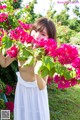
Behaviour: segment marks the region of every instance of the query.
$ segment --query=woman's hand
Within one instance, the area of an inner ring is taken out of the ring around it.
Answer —
[[[5,62],[5,58],[1,52],[0,53],[0,65],[3,66],[4,66]]]

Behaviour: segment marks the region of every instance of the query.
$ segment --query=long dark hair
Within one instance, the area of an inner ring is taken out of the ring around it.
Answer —
[[[30,33],[31,33],[32,30],[39,31],[41,32],[46,28],[48,36],[50,37],[48,38],[52,38],[56,40],[56,28],[53,22],[53,21],[50,20],[50,19],[43,17],[39,18],[32,26]]]

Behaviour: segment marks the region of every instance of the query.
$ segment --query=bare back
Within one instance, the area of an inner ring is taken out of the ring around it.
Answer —
[[[24,66],[23,68],[23,65],[25,61],[19,61],[18,59],[18,65],[20,74],[23,80],[31,82],[35,80],[34,69],[34,67],[32,66]]]

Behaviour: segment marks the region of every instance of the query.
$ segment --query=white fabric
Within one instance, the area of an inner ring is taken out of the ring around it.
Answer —
[[[47,86],[46,86],[44,90],[40,90],[37,85],[36,82],[37,81],[32,82],[28,82],[23,80],[21,77],[19,72],[17,72],[18,80],[16,88],[15,98],[14,109],[14,120],[50,120],[49,108],[48,101]]]

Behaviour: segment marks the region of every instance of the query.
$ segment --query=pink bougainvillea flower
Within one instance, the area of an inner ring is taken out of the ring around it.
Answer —
[[[24,42],[29,43],[33,41],[33,37],[26,32],[20,27],[18,27],[16,28],[15,29],[10,31],[10,35],[9,33],[11,39],[15,39],[16,41],[20,41],[22,43],[26,43]]]
[[[50,77],[49,75],[48,79],[47,83],[48,81],[48,84],[51,84],[52,80],[53,82],[53,77]]]
[[[7,57],[8,56],[10,56],[12,59],[12,57],[16,57],[18,52],[18,49],[16,45],[15,45],[11,47],[6,50]]]
[[[2,10],[7,8],[6,4],[2,4],[1,6],[0,4],[0,9]]]
[[[19,40],[23,31],[21,28],[22,27],[18,27],[13,30],[11,30],[9,34],[11,39]]]
[[[71,87],[70,86],[70,81],[66,80],[62,81],[60,81],[58,85],[58,89],[63,89]]]
[[[71,84],[70,80],[66,80],[64,76],[61,76],[61,80],[59,84],[58,83],[58,87],[59,89],[62,84],[62,89],[68,88],[72,85]]]
[[[68,88],[77,84],[78,83],[76,79],[75,78],[69,79],[71,80],[66,80],[64,77],[64,76],[55,75],[54,78],[54,83],[58,84],[58,89],[63,89]]]
[[[36,47],[34,48],[40,47],[44,47],[46,43],[46,40],[42,38],[43,39],[39,39],[35,40],[34,38],[33,45]]]
[[[28,34],[26,38],[25,39],[25,40],[27,43],[31,43],[35,40],[34,39],[32,36]]]
[[[80,79],[80,68],[76,68],[76,78],[79,79]]]
[[[22,22],[23,21],[18,20],[20,21],[18,21],[21,27],[25,30],[27,30],[31,28],[33,26],[31,24],[27,24]]]
[[[75,68],[80,68],[80,57],[78,57],[72,62],[72,66]]]
[[[8,102],[4,103],[6,104],[6,109],[9,110],[11,111],[9,112],[13,112],[14,108],[14,103],[12,102]]]
[[[46,52],[49,56],[54,57],[56,56],[57,43],[54,39],[50,38],[46,41],[46,43],[44,47],[46,51]]]
[[[26,8],[30,7],[28,6],[30,5],[26,5]]]
[[[78,83],[76,79],[74,78],[72,78],[71,81],[71,86],[73,86],[77,84]]]
[[[60,80],[60,76],[58,75],[54,75],[53,79],[56,84],[58,84]]]
[[[12,86],[8,85],[6,85],[6,95],[10,95],[13,90]]]
[[[2,93],[2,90],[0,90],[0,93]]]
[[[57,50],[57,55],[58,59],[61,64],[68,64],[72,63],[75,58],[78,57],[78,49],[76,47],[69,44],[62,44]]]
[[[17,0],[13,0],[13,2],[17,2]]]
[[[52,56],[52,57],[56,56],[57,42],[53,39],[52,38],[46,39],[42,39],[44,38],[36,40],[35,39],[34,43],[36,47],[43,47],[47,55]]]
[[[0,13],[0,22],[5,22],[8,18],[8,14],[6,13]]]
[[[70,71],[73,69],[71,68],[66,68]]]

